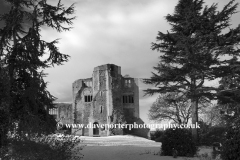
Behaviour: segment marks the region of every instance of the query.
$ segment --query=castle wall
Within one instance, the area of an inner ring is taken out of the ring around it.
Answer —
[[[126,97],[127,99],[122,99],[123,101],[123,109],[127,116],[133,116],[138,118],[139,116],[139,94],[138,79],[136,78],[123,78],[122,81],[122,94],[123,98]],[[132,103],[131,97],[133,98],[133,102]],[[125,100],[125,104],[124,102]]]
[[[126,78],[122,77],[121,72],[121,67],[111,64],[108,64],[96,67],[95,66],[93,73],[92,78],[76,80],[73,84],[72,88],[73,96],[72,113],[70,119],[72,123],[88,125],[89,124],[110,124],[119,120],[121,115],[114,114],[116,111],[122,114],[125,113],[122,111],[128,112],[132,116],[139,117],[139,99],[138,80],[133,78]],[[105,128],[99,128],[98,130],[89,128],[85,128],[72,131],[80,135],[91,136],[97,135],[102,136],[106,136],[110,135],[109,129]],[[134,103],[124,103],[123,96],[131,96],[131,101]],[[90,101],[86,101],[86,96],[92,96]],[[125,80],[129,80],[130,84],[126,86]]]
[[[139,118],[140,113],[139,112],[139,82],[138,84],[139,79],[138,78],[134,78],[134,83],[133,84],[134,86],[134,90],[133,88],[134,92],[134,111],[135,109],[134,116],[138,118]]]
[[[56,121],[60,121],[64,124],[69,123],[71,123],[72,108],[72,104],[70,103],[55,103],[55,105],[56,109],[55,109],[57,112],[51,115],[55,115]]]
[[[100,68],[96,67],[95,69],[94,67],[93,77],[94,77],[93,81],[94,83],[93,90],[94,94],[93,105],[93,113],[92,117],[90,117],[91,120],[89,121],[93,124],[94,123],[98,123],[99,125],[108,123],[107,122],[107,103],[106,99],[107,95],[106,75],[106,71]],[[107,135],[107,131],[106,128],[101,128],[100,126],[99,131],[99,135],[101,136],[105,136]],[[90,135],[94,135],[93,131],[92,129]]]
[[[93,93],[91,86],[87,86],[86,84],[91,84],[92,81],[90,77],[89,79],[80,79],[74,82],[73,85],[73,111],[72,115],[73,119],[72,122],[75,124],[84,124],[86,127],[83,128],[73,129],[72,133],[73,132],[79,135],[82,135],[89,136],[89,130],[86,126],[88,123],[89,123],[89,117],[91,116],[92,110],[92,101],[85,101],[85,97],[86,95],[88,99],[90,95],[91,97]]]
[[[112,87],[114,82],[118,79],[119,75],[118,74],[119,70],[117,66],[109,65],[103,65],[94,68],[93,77],[94,86],[93,87],[94,97],[93,108],[93,116],[89,118],[91,118],[90,122],[92,123],[105,124],[110,124],[111,122],[111,118],[114,105],[116,107],[121,107],[121,103],[120,105],[115,103],[115,98],[112,96],[116,94],[114,93],[113,95],[113,89]],[[105,136],[109,135],[109,130],[106,128],[100,128],[99,133],[100,136]],[[114,66],[116,71],[114,73]]]

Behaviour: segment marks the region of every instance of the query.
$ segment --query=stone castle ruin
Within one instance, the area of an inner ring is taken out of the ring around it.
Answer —
[[[140,123],[144,123],[139,119],[139,92],[138,79],[127,76],[123,77],[121,74],[121,67],[117,66],[113,64],[106,64],[94,68],[93,73],[91,78],[79,79],[73,82],[72,89],[72,94],[73,98],[72,104],[60,103],[57,104],[57,108],[55,110],[51,110],[50,114],[55,115],[57,119],[63,123],[83,124],[85,127],[77,129],[72,129],[72,132],[79,134],[77,135],[92,136],[108,136],[112,134],[111,130],[107,127],[101,128],[96,127],[94,128],[89,128],[85,126],[90,124],[101,125],[111,124],[122,121],[118,121],[123,117],[130,119],[137,119],[141,121]]]

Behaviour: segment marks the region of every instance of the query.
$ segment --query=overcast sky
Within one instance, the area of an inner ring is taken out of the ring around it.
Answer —
[[[158,31],[165,32],[170,28],[164,17],[168,14],[172,14],[176,5],[179,0],[61,0],[64,5],[69,6],[76,1],[76,11],[75,16],[78,16],[74,22],[72,31],[59,33],[47,28],[42,29],[42,38],[48,41],[51,41],[57,38],[61,38],[59,45],[60,52],[71,56],[68,62],[61,66],[56,66],[55,68],[47,69],[45,72],[49,74],[45,80],[49,82],[48,89],[54,96],[58,98],[57,102],[72,102],[72,97],[71,86],[74,81],[78,79],[91,77],[94,67],[104,64],[115,64],[122,67],[122,75],[128,74],[132,77],[139,78],[149,78],[151,75],[152,67],[158,63],[160,53],[151,50],[151,42],[155,42]],[[140,86],[140,116],[146,123],[150,123],[147,116],[148,111],[151,105],[156,99],[157,95],[143,97],[142,90],[149,87],[141,83]],[[207,5],[214,3],[218,3],[218,8],[221,9],[229,0],[205,0]],[[236,13],[232,18],[232,26],[236,27],[239,22],[240,13]],[[3,10],[4,5],[0,3],[0,10]],[[50,0],[56,4],[57,0]],[[235,1],[240,3],[240,0]]]

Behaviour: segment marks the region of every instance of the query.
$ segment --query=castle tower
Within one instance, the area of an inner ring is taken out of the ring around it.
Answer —
[[[121,67],[117,66],[113,64],[106,64],[94,68],[92,78],[82,79],[76,80],[73,84],[73,88],[72,123],[78,123],[83,124],[86,126],[90,124],[96,124],[100,125],[105,124],[111,124],[113,121],[115,112],[119,111],[127,116],[132,116],[139,117],[139,100],[138,79],[128,77],[126,78],[122,77],[121,72]],[[109,128],[97,128],[93,129],[85,127],[77,132],[81,135],[94,136],[106,136],[110,135]]]

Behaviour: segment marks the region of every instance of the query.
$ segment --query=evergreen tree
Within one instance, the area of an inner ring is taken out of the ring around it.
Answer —
[[[239,49],[235,47],[239,42],[240,27],[239,26],[233,29],[228,29],[230,26],[230,18],[236,11],[238,4],[234,4],[234,0],[232,0],[227,4],[224,7],[221,11],[217,11],[217,4],[214,4],[209,7],[207,6],[203,7],[203,0],[180,0],[175,9],[173,15],[168,14],[166,17],[167,22],[171,25],[171,30],[166,33],[160,32],[158,34],[156,43],[152,43],[152,49],[161,52],[160,61],[158,65],[153,69],[158,73],[153,73],[152,77],[144,80],[145,83],[154,85],[158,88],[145,90],[146,94],[151,95],[155,93],[177,92],[183,94],[191,100],[192,118],[192,123],[195,124],[198,120],[198,104],[200,98],[204,98],[207,100],[211,100],[215,98],[217,88],[212,86],[207,86],[205,82],[213,80],[222,77],[228,73],[229,73],[228,62],[222,57],[226,56],[230,59],[239,54]],[[197,129],[192,129],[192,134],[196,142],[198,138]]]
[[[7,76],[8,78],[8,73],[5,67],[4,68],[2,61],[0,64],[0,123],[0,148],[4,143],[5,145],[7,133],[8,123],[8,118],[9,112],[8,108],[9,94],[9,83]]]
[[[0,15],[0,21],[4,21],[4,26],[0,30],[0,45],[1,77],[0,81],[1,85],[0,95],[7,95],[3,102],[1,96],[1,112],[4,111],[8,114],[7,118],[8,126],[11,126],[14,124],[18,124],[16,129],[17,133],[22,135],[34,133],[47,133],[53,131],[55,128],[55,121],[53,117],[48,114],[48,109],[54,107],[53,102],[56,98],[49,93],[46,88],[47,83],[43,79],[44,75],[43,70],[54,65],[60,65],[68,60],[68,55],[60,53],[56,45],[58,40],[47,42],[41,38],[41,27],[46,26],[55,29],[59,32],[63,31],[67,31],[71,28],[63,25],[64,23],[71,26],[74,17],[70,17],[74,11],[74,6],[72,5],[66,9],[60,0],[59,0],[56,6],[51,5],[45,0],[4,0],[10,7],[9,12]],[[44,59],[42,57],[46,56],[47,54],[48,58]],[[14,129],[9,127],[7,131]]]
[[[225,138],[225,142],[223,143],[223,147],[221,157],[222,155],[223,160],[230,160],[234,159],[239,160],[240,158],[240,149],[239,151],[240,145],[240,63],[238,62],[236,57],[232,58],[234,59],[229,60],[229,63],[227,67],[230,69],[229,74],[225,74],[227,75],[221,79],[218,94],[218,106],[220,110],[224,111],[224,120],[226,125],[227,131]]]

